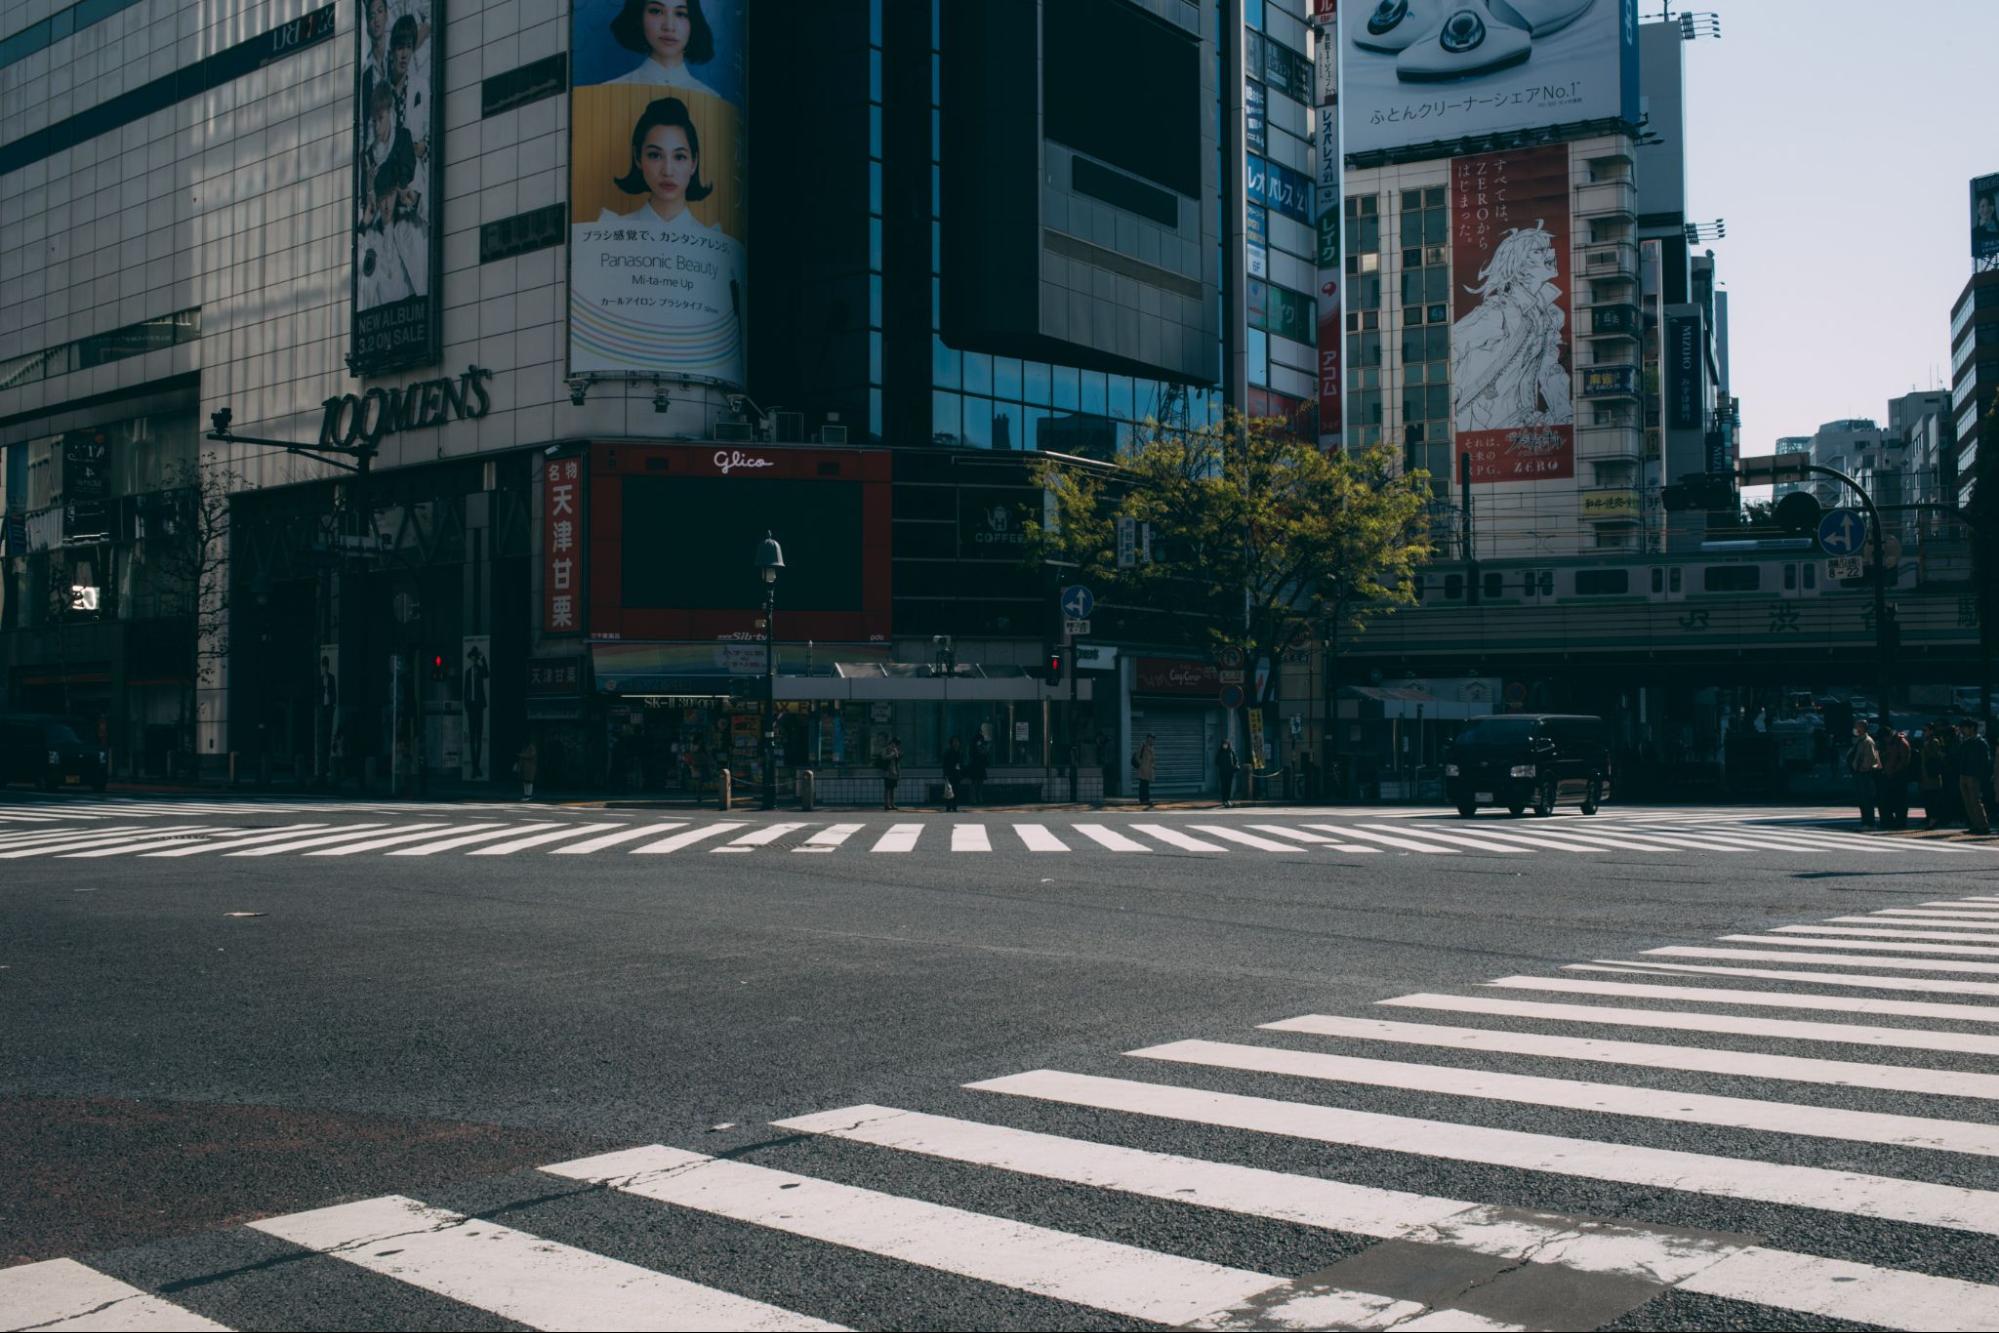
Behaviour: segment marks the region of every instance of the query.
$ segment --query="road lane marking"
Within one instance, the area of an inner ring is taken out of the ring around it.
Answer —
[[[140,1333],[219,1330],[228,1333],[229,1328],[67,1258],[0,1269],[0,1317],[7,1329],[126,1331]]]
[[[598,1182],[641,1197],[1023,1291],[1169,1325],[1179,1325],[1287,1284],[1285,1279],[1166,1254],[792,1173],[653,1145],[541,1168],[563,1178]]]
[[[1770,934],[1782,933],[1881,939],[1943,941],[1959,941],[1999,944],[1999,934],[1960,934],[1945,930],[1907,930],[1881,927],[1871,928],[1847,927],[1828,925],[1788,925],[1772,928]]]
[[[855,833],[866,826],[861,823],[836,823],[808,838],[804,844],[792,850],[796,852],[815,853],[829,853],[835,851]]]
[[[1216,843],[1209,842],[1181,832],[1165,825],[1154,823],[1134,823],[1128,826],[1133,830],[1144,833],[1178,850],[1202,852],[1227,852],[1226,848]]]
[[[1838,954],[1793,953],[1780,949],[1737,949],[1700,946],[1670,946],[1643,951],[1646,956],[1728,959],[1751,961],[1774,961],[1797,964],[1813,963],[1845,967],[1873,967],[1907,970],[1999,974],[1999,962],[1947,961],[1879,956],[1850,956]]]
[[[1102,824],[1092,823],[1079,823],[1071,826],[1072,831],[1080,834],[1110,851],[1146,853],[1153,849]]]
[[[1938,1002],[1894,1000],[1865,997],[1630,982],[1600,981],[1569,977],[1510,976],[1482,983],[1490,987],[1607,996],[1617,998],[1654,998],[1700,1003],[1901,1016],[1999,1024],[1999,1007]]]
[[[325,825],[300,825],[278,830],[257,833],[246,837],[224,837],[165,850],[141,853],[146,858],[164,857],[173,858],[190,856],[291,839],[302,829],[321,828]],[[360,832],[385,827],[378,823],[344,826],[343,832],[361,836]]]
[[[153,830],[140,840],[84,851],[62,853],[64,859],[80,859],[101,858],[122,855],[146,855],[158,850],[186,847],[194,835],[185,833],[173,836],[161,836],[165,831]],[[201,829],[200,834],[217,834],[216,840],[206,845],[233,847],[289,836],[327,827],[323,822],[287,825],[283,829],[269,831],[262,837],[254,836],[259,830],[223,830]]]
[[[1734,943],[1779,945],[1790,947],[1934,955],[1973,955],[1983,957],[1999,956],[1999,948],[1974,944],[1948,944],[1914,943],[1867,939],[1804,938],[1775,934],[1764,935],[1743,933],[1718,936],[1719,941]]]
[[[482,1218],[471,1218],[400,1196],[387,1196],[248,1223],[252,1228],[307,1249],[501,1317],[544,1330],[830,1330],[842,1327],[513,1229]]]
[[[1815,1057],[1638,1041],[1616,1041],[1607,1037],[1572,1037],[1489,1027],[1451,1027],[1309,1013],[1260,1026],[1269,1031],[1441,1047],[1450,1051],[1489,1051],[1653,1069],[1730,1075],[1795,1083],[1828,1083],[1834,1087],[1879,1087],[1902,1093],[1999,1101],[1999,1074]],[[1770,1105],[1804,1113],[1820,1109],[1786,1101],[1756,1101],[1745,1105]],[[1684,1094],[1647,1088],[1634,1090],[1669,1101]],[[1307,1055],[1317,1062],[1319,1052],[1285,1050],[1286,1055]],[[1282,1048],[1246,1044],[1243,1052]],[[1993,1127],[1993,1147],[1999,1150],[1999,1127]],[[1578,1109],[1604,1109],[1587,1102]],[[1474,1073],[1468,1069],[1453,1069],[1453,1073]]]
[[[1197,831],[1261,851],[1295,854],[1304,852],[1305,848],[1263,837],[1221,824],[1196,824],[1189,826]]]
[[[964,1085],[970,1089],[1360,1148],[1808,1208],[1999,1236],[1999,1193],[1828,1169],[1430,1120],[1050,1070],[1040,1070]]]
[[[727,821],[694,827],[632,849],[631,854],[668,854],[710,838],[744,827],[745,821]]]
[[[1504,841],[1488,838],[1481,833],[1469,833],[1426,828],[1421,831],[1421,837],[1443,843],[1447,846],[1468,847],[1476,850],[1506,854],[1526,854],[1530,849],[1515,843],[1530,840],[1527,835],[1517,835]],[[1364,827],[1376,834],[1403,834],[1406,830],[1385,824],[1373,824]],[[1534,844],[1543,850],[1574,850],[1555,843],[1542,843]],[[1367,836],[1366,832],[1353,830],[1356,836]]]
[[[141,837],[157,837],[165,834],[207,831],[202,825],[177,825],[115,831],[96,829],[87,832],[73,831],[24,845],[16,845],[0,851],[0,859],[21,859],[38,856],[48,856],[115,843],[125,843]]]
[[[579,834],[611,829],[623,830],[625,825],[601,822],[568,825],[514,840],[478,848],[467,855],[474,856],[496,856],[509,855],[523,850],[574,837]]]
[[[1271,824],[1251,824],[1251,828],[1280,837],[1345,853],[1381,854],[1380,848],[1342,841],[1309,831]]]
[[[952,825],[951,852],[991,852],[991,847],[986,827],[982,824],[968,824],[963,823]]]
[[[1447,855],[1461,854],[1461,849],[1437,843],[1423,842],[1403,837],[1362,831],[1352,827],[1313,823],[1302,825],[1306,829],[1340,836],[1344,838],[1357,838],[1367,842],[1385,844],[1398,850]]]
[[[430,833],[448,826],[434,822],[416,825],[390,826],[379,824],[350,825],[341,831],[272,843],[246,850],[226,851],[225,855],[232,857],[258,857],[370,838],[373,834],[387,828],[396,833]]]
[[[711,854],[724,853],[745,853],[767,845],[808,826],[807,822],[777,822],[754,829],[732,840],[728,844],[710,849]]]
[[[1999,996],[1999,983],[1893,977],[1880,974],[1860,973],[1809,972],[1727,966],[1605,959],[1592,964],[1566,964],[1564,970],[1620,973],[1625,974],[1659,973],[1733,976],[1870,989],[1966,995]]]
[[[685,821],[663,821],[624,828],[618,831],[554,849],[552,855],[585,855],[643,837],[685,827]]]
[[[1036,823],[1025,823],[1012,826],[1029,852],[1066,852],[1070,849],[1044,825]]]
[[[919,823],[895,823],[871,846],[870,851],[876,853],[909,853],[915,848],[925,826]]]
[[[416,832],[409,832],[307,852],[308,856],[345,856],[386,848],[403,848],[406,844],[421,843],[427,848],[441,849],[447,846],[461,845],[458,835],[468,836],[474,840],[503,837],[511,834],[548,826],[533,824],[511,826],[497,824],[489,821]]]

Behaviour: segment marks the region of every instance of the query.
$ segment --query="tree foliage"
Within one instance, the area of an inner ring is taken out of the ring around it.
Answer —
[[[167,615],[187,618],[191,632],[186,642],[187,676],[182,691],[180,726],[182,749],[194,752],[200,690],[218,685],[229,650],[230,611],[228,549],[230,495],[246,486],[245,477],[224,465],[213,451],[196,462],[183,463],[171,469],[167,478],[170,500],[157,530],[149,528],[146,539],[148,559],[159,580],[158,608]]]
[[[1284,422],[1231,415],[1216,427],[1191,432],[1148,428],[1113,468],[1088,468],[1052,458],[1039,465],[1038,479],[1052,500],[1049,524],[1029,524],[1032,557],[1072,566],[1104,599],[1173,610],[1193,617],[1213,646],[1235,645],[1274,662],[1317,636],[1361,631],[1372,617],[1414,600],[1412,573],[1431,556],[1426,509],[1431,496],[1426,472],[1401,472],[1392,451],[1382,446],[1359,454],[1327,453],[1289,433]],[[1118,520],[1151,525],[1153,561],[1128,568],[1117,567]]]

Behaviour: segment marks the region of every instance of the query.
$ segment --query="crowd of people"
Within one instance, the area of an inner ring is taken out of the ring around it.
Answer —
[[[1977,720],[1965,719],[1954,723],[1937,719],[1918,731],[1918,741],[1905,732],[1882,724],[1870,729],[1865,720],[1856,720],[1846,765],[1853,778],[1863,828],[1906,829],[1910,818],[1910,786],[1913,781],[1920,793],[1926,830],[1961,825],[1974,834],[1985,835],[1991,832],[1990,812],[1999,807],[1995,799],[1995,783],[1999,783],[1999,763]]]

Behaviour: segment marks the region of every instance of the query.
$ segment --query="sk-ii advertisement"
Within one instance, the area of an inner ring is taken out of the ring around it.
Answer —
[[[1571,391],[1571,319],[1570,154],[1565,144],[1454,159],[1451,186],[1453,309],[1451,351],[1454,424],[1460,454],[1470,458],[1473,483],[1550,480],[1574,477],[1574,412]]]
[[[441,351],[441,296],[438,290],[442,231],[442,0],[363,0],[358,28],[354,210],[352,228],[350,370],[357,375],[435,364]]]
[[[1350,155],[1493,133],[1615,118],[1635,123],[1638,117],[1637,0],[1381,0],[1373,5],[1350,4],[1339,27],[1345,44],[1342,97],[1348,109],[1344,146]]]
[[[572,10],[569,371],[573,374],[655,376],[741,387],[745,379],[746,265],[746,185],[744,0],[576,0]]]

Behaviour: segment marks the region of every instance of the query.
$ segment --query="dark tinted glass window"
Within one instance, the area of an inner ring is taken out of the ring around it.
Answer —
[[[1532,718],[1488,718],[1475,721],[1457,736],[1456,743],[1464,748],[1504,748],[1524,745],[1537,733],[1538,721]]]
[[[1703,586],[1707,592],[1755,591],[1760,587],[1761,567],[1754,565],[1716,565],[1706,567],[1703,572]]]
[[[1618,595],[1626,593],[1629,587],[1629,570],[1579,570],[1576,575],[1576,593],[1580,596],[1605,595]]]

